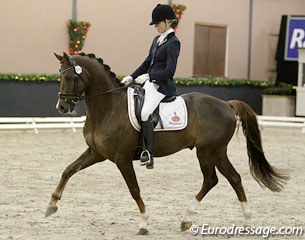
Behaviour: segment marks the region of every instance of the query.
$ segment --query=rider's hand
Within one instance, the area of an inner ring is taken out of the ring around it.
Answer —
[[[131,83],[133,80],[132,76],[128,76],[124,77],[121,81],[121,83],[125,85],[125,86]]]
[[[136,83],[141,84],[142,84],[148,80],[149,80],[149,74],[143,74],[139,76],[135,79],[135,81]]]

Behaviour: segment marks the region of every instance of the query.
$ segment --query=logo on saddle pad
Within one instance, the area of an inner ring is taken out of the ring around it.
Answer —
[[[169,131],[180,130],[184,129],[187,125],[187,110],[185,102],[182,97],[178,96],[173,102],[161,102],[159,108],[159,113],[162,123],[158,122],[154,130],[155,131]],[[138,131],[140,131],[141,127],[136,117],[135,111],[134,92],[134,88],[128,88],[127,92],[128,106],[129,119],[133,127]]]
[[[174,112],[174,116],[170,119],[175,123],[178,123],[180,121],[180,117],[178,116],[177,116],[176,112]]]

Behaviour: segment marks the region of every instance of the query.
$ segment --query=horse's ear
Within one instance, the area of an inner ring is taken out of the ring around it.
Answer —
[[[63,58],[64,57],[54,52],[55,57],[61,62],[62,62]]]
[[[71,59],[70,60],[70,56],[65,52],[63,52],[63,58],[69,63]]]

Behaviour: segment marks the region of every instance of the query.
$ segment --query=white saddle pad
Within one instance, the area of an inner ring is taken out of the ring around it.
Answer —
[[[180,130],[184,129],[187,125],[187,110],[185,102],[182,97],[178,96],[173,102],[165,103],[161,102],[159,108],[160,116],[162,120],[164,129],[162,129],[159,122],[153,131],[167,131]],[[127,93],[128,103],[128,107],[129,119],[133,127],[138,131],[142,128],[137,120],[135,113],[134,100],[134,88],[128,88]]]

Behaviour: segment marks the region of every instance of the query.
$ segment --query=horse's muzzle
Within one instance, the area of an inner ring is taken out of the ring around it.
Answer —
[[[75,109],[75,103],[72,101],[67,101],[61,98],[59,98],[57,103],[56,105],[56,109],[57,109],[59,113],[64,114],[72,114]]]

